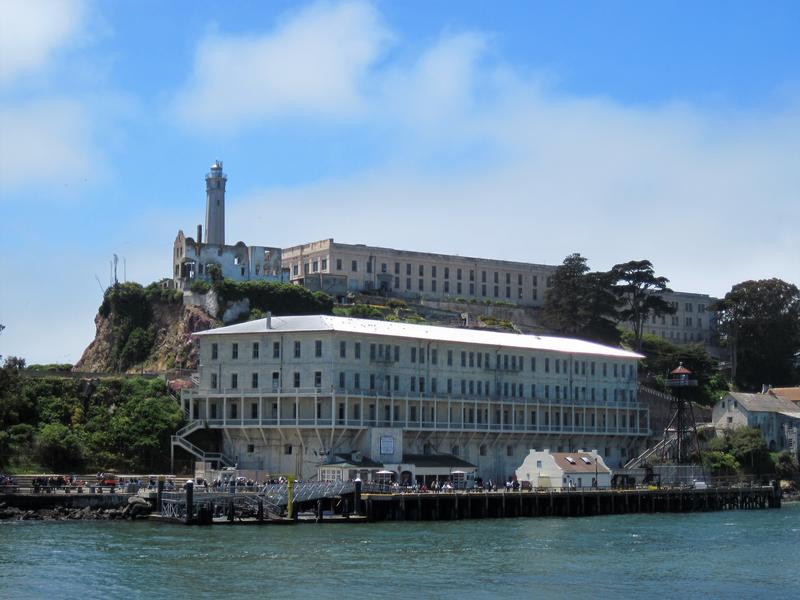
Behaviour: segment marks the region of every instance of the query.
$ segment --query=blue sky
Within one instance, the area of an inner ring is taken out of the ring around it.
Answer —
[[[340,241],[556,264],[571,252],[581,252],[597,270],[630,259],[650,258],[676,289],[721,295],[741,280],[776,276],[800,284],[800,6],[795,2],[323,2],[37,1],[6,2],[0,29],[0,306],[0,355],[24,355],[30,362],[75,361],[94,334],[93,320],[114,252],[125,258],[127,277],[144,283],[169,275],[171,244],[179,227],[191,233],[204,217],[204,173],[215,158],[223,159],[229,178],[227,239],[285,247],[330,236]]]

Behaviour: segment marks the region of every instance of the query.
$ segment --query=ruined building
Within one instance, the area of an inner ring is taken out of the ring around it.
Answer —
[[[225,193],[227,177],[223,171],[221,161],[215,161],[206,177],[206,216],[205,220],[206,242],[203,241],[203,225],[197,225],[197,238],[186,237],[182,229],[177,233],[173,249],[173,283],[176,289],[187,289],[197,280],[210,281],[209,268],[213,265],[219,267],[222,277],[236,281],[258,280],[273,281],[281,281],[281,249],[272,247],[247,246],[242,240],[233,245],[225,245]]]

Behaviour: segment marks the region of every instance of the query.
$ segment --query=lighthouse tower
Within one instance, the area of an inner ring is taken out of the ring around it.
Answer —
[[[227,178],[222,170],[223,166],[221,161],[216,160],[206,176],[206,187],[207,195],[205,223],[207,244],[225,245],[225,189]]]

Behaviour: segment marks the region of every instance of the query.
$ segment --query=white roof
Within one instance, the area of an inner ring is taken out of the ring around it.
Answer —
[[[271,328],[267,330],[267,318],[199,332],[194,335],[205,336],[326,331],[446,342],[560,352],[574,354],[584,354],[631,359],[643,358],[641,354],[578,339],[510,333],[480,330],[404,323],[321,315],[271,317]]]

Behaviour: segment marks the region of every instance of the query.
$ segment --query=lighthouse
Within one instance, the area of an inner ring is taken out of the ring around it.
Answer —
[[[222,169],[223,167],[222,161],[216,160],[206,176],[206,190],[207,194],[205,223],[206,235],[206,243],[221,246],[225,244],[225,189],[227,178]]]

